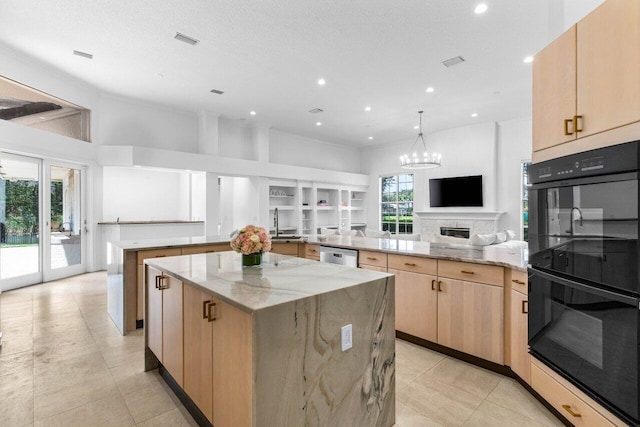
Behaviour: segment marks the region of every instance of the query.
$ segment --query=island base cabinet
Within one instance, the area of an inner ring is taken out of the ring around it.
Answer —
[[[436,289],[437,278],[434,276],[398,270],[389,269],[388,273],[395,274],[396,330],[433,342],[437,342],[437,323],[438,297]]]
[[[205,293],[189,285],[184,285],[184,390],[209,421],[213,423],[213,347],[213,322],[209,320],[209,305],[213,303],[212,297]]]
[[[145,326],[147,339],[147,346],[154,354],[161,364],[163,360],[162,347],[162,291],[158,286],[158,281],[157,277],[161,277],[162,273],[154,268],[147,266],[147,285],[147,300],[146,317],[147,321]]]
[[[439,278],[438,285],[438,343],[443,345],[499,364],[503,364],[503,287],[450,279]]]
[[[510,319],[510,364],[512,371],[529,384],[530,380],[530,358],[528,350],[528,339],[527,335],[528,331],[528,297],[520,293],[515,290],[511,290]]]

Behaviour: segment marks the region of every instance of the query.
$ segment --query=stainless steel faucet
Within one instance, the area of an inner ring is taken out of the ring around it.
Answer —
[[[278,236],[279,234],[279,223],[278,208],[275,208],[274,217],[275,236]]]
[[[573,210],[577,210],[579,214],[579,225],[583,227],[583,214],[580,208],[576,207],[572,207],[570,213],[570,228],[568,231],[571,236],[573,236],[574,232],[574,227]]]

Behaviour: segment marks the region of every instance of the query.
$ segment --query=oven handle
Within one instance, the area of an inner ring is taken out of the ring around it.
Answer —
[[[534,183],[529,187],[529,191],[534,190],[559,187],[573,186],[595,184],[634,180],[638,180],[639,176],[638,172],[627,172],[625,173],[618,173],[592,176],[573,178],[564,178],[536,183]]]
[[[582,283],[560,277],[540,270],[532,266],[528,266],[529,274],[536,275],[548,280],[556,282],[569,287],[587,292],[612,300],[636,307],[640,310],[640,299],[624,295],[606,290]]]

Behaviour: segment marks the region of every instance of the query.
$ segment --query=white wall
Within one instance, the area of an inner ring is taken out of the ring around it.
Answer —
[[[522,186],[521,173],[521,162],[530,160],[532,149],[532,121],[530,117],[500,122],[498,127],[498,210],[506,212],[500,219],[500,229],[508,229],[516,231],[516,237],[522,240],[521,215],[521,207],[520,203]]]
[[[219,155],[223,157],[238,158],[248,160],[256,160],[256,154],[253,149],[253,145],[251,141],[251,129],[245,121],[228,119],[220,117],[218,122],[219,142]]]
[[[270,147],[269,158],[271,163],[294,165],[356,173],[360,173],[360,150],[356,148],[324,142],[296,135],[273,129],[269,131],[269,143]]]
[[[176,172],[110,167],[104,167],[103,172],[103,221],[115,221],[118,217],[120,221],[143,220],[190,220],[190,190],[188,184],[189,180],[187,172]]]
[[[497,204],[497,175],[496,171],[497,135],[495,122],[488,122],[475,125],[455,128],[437,132],[425,136],[428,151],[434,151],[442,154],[442,166],[436,169],[414,170],[414,211],[495,211]],[[385,175],[406,174],[412,171],[400,168],[400,155],[410,151],[414,140],[412,139],[394,145],[374,148],[364,151],[362,158],[363,172],[370,175],[370,185],[367,200],[367,222],[369,228],[379,228],[379,177]],[[469,175],[482,175],[484,206],[480,208],[429,208],[428,179]]]
[[[189,152],[198,152],[198,134],[199,128],[197,114],[180,111],[123,98],[104,95],[101,97],[99,122],[100,120],[99,140],[102,145],[131,145]]]
[[[248,224],[260,225],[264,226],[266,224],[259,224],[259,212],[260,206],[258,200],[259,194],[257,186],[257,179],[253,179],[242,177],[229,177],[221,176],[220,196],[221,218],[221,234],[225,235]]]

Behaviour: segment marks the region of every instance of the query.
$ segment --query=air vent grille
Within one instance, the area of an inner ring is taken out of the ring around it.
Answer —
[[[178,31],[174,37],[175,39],[191,45],[195,45],[199,43],[199,40],[196,39],[180,33]]]
[[[316,108],[309,110],[309,112],[314,114],[321,113],[324,111],[323,109],[319,108]]]
[[[465,59],[460,56],[458,56],[451,58],[441,62],[445,67],[449,68],[453,66],[457,65],[465,61]]]
[[[220,95],[224,93],[225,92],[215,89],[213,89],[209,92]]]
[[[74,55],[89,59],[92,59],[93,57],[93,55],[85,52],[74,50],[73,53]]]

